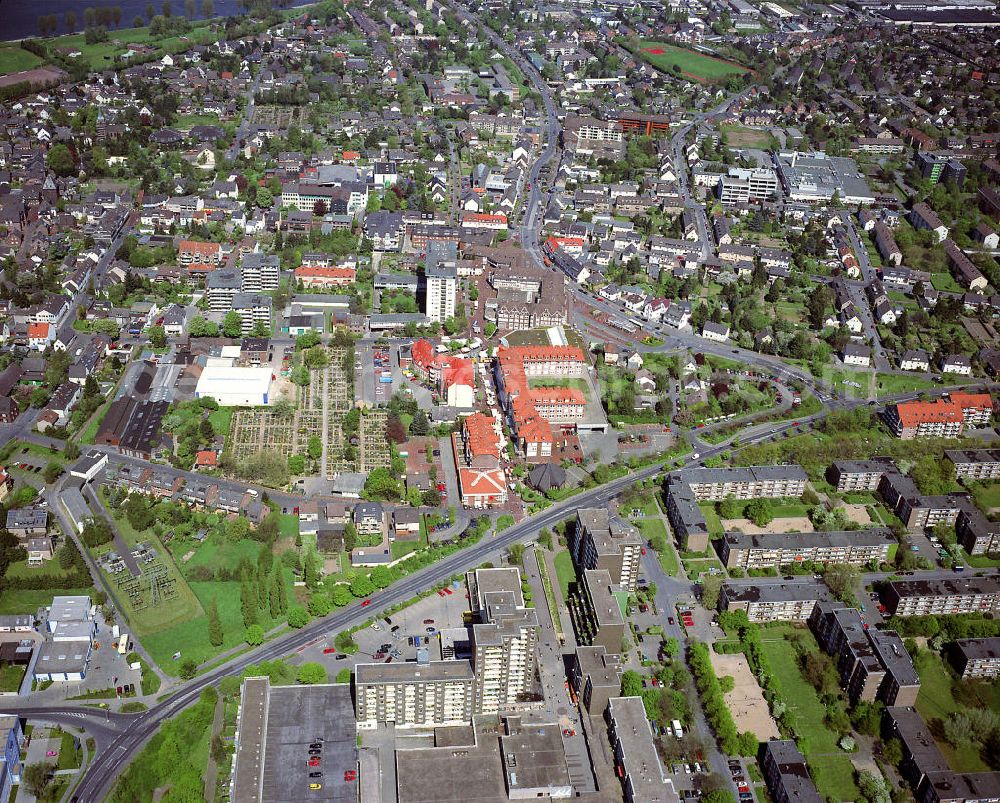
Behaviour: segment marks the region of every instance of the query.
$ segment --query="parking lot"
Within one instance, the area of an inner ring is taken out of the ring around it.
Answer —
[[[375,621],[373,625],[358,631],[354,638],[360,649],[356,654],[338,660],[338,653],[333,647],[333,633],[299,651],[296,662],[317,661],[325,666],[331,679],[344,668],[352,669],[358,663],[369,663],[377,660],[384,661],[390,657],[395,661],[416,660],[417,649],[427,648],[430,660],[441,659],[441,642],[437,634],[443,629],[463,626],[463,614],[470,609],[465,584],[460,583],[458,588],[449,587],[451,593],[435,593],[388,617],[389,623],[383,617]],[[417,637],[421,638],[419,647],[409,641]],[[389,649],[382,649],[387,644]]]

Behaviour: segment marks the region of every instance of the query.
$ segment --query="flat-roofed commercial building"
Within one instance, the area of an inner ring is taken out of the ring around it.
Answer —
[[[395,751],[396,803],[505,803],[509,801],[536,799],[564,799],[572,796],[573,790],[560,724],[550,721],[524,720],[521,716],[489,717],[475,717],[475,724],[459,727],[436,728],[433,735],[433,745],[407,748],[398,745]]]
[[[830,599],[830,595],[824,584],[812,580],[783,582],[725,583],[720,594],[720,610],[744,610],[750,622],[793,621],[807,621],[818,601]]]
[[[355,671],[357,719],[359,729],[374,729],[380,723],[392,723],[398,728],[427,727],[470,723],[474,712],[473,701],[474,675],[470,662],[462,660],[447,660],[413,664],[409,662],[390,664],[380,663],[358,664]]]
[[[752,535],[735,532],[726,533],[719,546],[720,556],[727,568],[757,569],[806,562],[862,565],[874,561],[880,563],[888,561],[898,544],[888,528],[871,528],[862,530],[829,532],[808,532]]]
[[[609,572],[613,583],[630,592],[636,589],[643,538],[634,526],[617,517],[613,517],[606,508],[587,508],[578,510],[573,554],[574,562],[582,569],[604,569]]]
[[[625,803],[676,803],[679,799],[672,782],[666,777],[646,714],[642,699],[638,697],[615,697],[610,699],[606,714],[617,768],[622,781]]]
[[[875,197],[859,171],[855,160],[845,157],[832,157],[821,151],[810,153],[782,152],[777,155],[777,163],[783,187],[790,200],[817,203],[830,201],[835,194],[847,205],[874,204]]]
[[[353,803],[357,797],[357,784],[330,782],[348,771],[357,769],[357,738],[349,684],[327,684],[300,686],[271,686],[268,677],[244,678],[237,718],[234,765],[230,786],[230,800],[234,803],[299,803],[305,799],[327,803]],[[321,743],[321,767],[326,779],[319,789],[308,789],[314,779],[309,775],[317,769],[309,767],[306,760],[311,743]]]
[[[792,740],[770,740],[764,745],[762,767],[767,785],[773,799],[778,803],[822,803],[822,800],[811,778],[804,757]]]
[[[883,594],[885,604],[890,615],[905,616],[948,615],[963,613],[991,613],[1000,610],[1000,580],[993,576],[976,577],[894,581],[888,583]]]
[[[950,646],[949,651],[953,661],[962,678],[992,678],[1000,676],[1000,637],[959,639]]]

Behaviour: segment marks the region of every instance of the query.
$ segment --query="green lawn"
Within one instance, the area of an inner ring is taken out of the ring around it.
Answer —
[[[713,503],[700,503],[699,507],[706,520],[707,525],[710,536],[717,535],[722,535],[724,532],[724,528]]]
[[[299,534],[299,526],[298,517],[293,514],[279,514],[279,531],[282,537],[289,537],[296,538]]]
[[[38,590],[8,589],[0,592],[0,615],[15,614],[35,614],[39,608],[51,604],[53,597],[59,595],[91,595],[94,591],[93,587],[87,587],[68,589],[42,589]]]
[[[25,674],[26,667],[12,664],[0,664],[0,692],[18,692]]]
[[[676,576],[679,571],[678,560],[672,546],[664,523],[659,519],[644,519],[636,522],[638,527],[647,541],[653,541],[657,538],[663,538],[663,550],[656,550],[659,561],[665,573],[671,576]]]
[[[185,131],[190,130],[192,127],[200,125],[220,125],[220,121],[218,115],[202,114],[188,114],[186,115],[178,115],[174,121],[174,127],[180,130]],[[221,410],[227,408],[219,408]]]
[[[558,583],[559,583],[564,601],[568,598],[570,584],[576,581],[576,575],[571,556],[568,551],[564,550],[556,554],[554,561]]]
[[[174,36],[162,38],[152,36],[148,27],[117,29],[109,32],[109,41],[92,44],[86,43],[84,34],[66,35],[46,42],[52,46],[78,51],[82,54],[80,58],[89,64],[92,69],[104,69],[111,65],[115,57],[125,53],[128,44],[140,44],[155,45],[163,51],[171,53],[186,51],[196,44],[208,44],[217,40],[217,34],[207,27],[207,23],[199,20],[199,25],[184,37]]]
[[[675,64],[679,67],[681,72],[697,80],[708,81],[722,79],[747,72],[747,69],[734,63],[675,46],[668,43],[646,40],[639,42],[639,56],[664,72],[673,73]]]
[[[41,65],[45,62],[36,55],[13,44],[0,47],[0,75],[6,75],[11,73],[29,70]]]
[[[921,686],[916,706],[921,715],[928,724],[936,720],[940,721],[964,707],[955,699],[955,684],[960,683],[937,654],[929,650],[922,650],[914,663],[921,678]],[[952,768],[960,772],[978,772],[990,769],[979,754],[972,750],[955,748],[941,738],[936,742]],[[989,683],[968,684],[969,688],[974,688],[983,708],[1000,711],[1000,680]],[[932,725],[932,732],[939,732]]]
[[[144,637],[142,643],[160,667],[169,674],[177,674],[180,662],[171,660],[174,653],[180,649],[183,658],[192,658],[200,664],[223,651],[241,646],[244,642],[244,630],[239,582],[192,582],[189,587],[203,608],[208,608],[213,597],[217,604],[224,634],[223,643],[220,647],[214,647],[208,640],[208,618],[206,614],[192,617]],[[270,620],[266,610],[261,612],[259,623],[266,632],[281,622]],[[286,571],[287,585],[291,602],[291,573]]]
[[[796,502],[785,502],[783,503],[769,504],[769,508],[775,518],[783,518],[804,517],[808,515],[809,507],[804,504]]]
[[[950,273],[940,272],[936,272],[931,274],[931,282],[934,288],[941,291],[960,293],[964,292],[963,288],[958,284]]]
[[[829,730],[824,722],[825,710],[815,689],[802,675],[792,649],[785,638],[794,628],[766,628],[762,630],[764,653],[783,693],[783,697],[796,714],[801,735],[799,746],[806,757],[821,796],[838,800],[857,800],[859,793],[853,781],[854,771],[849,756],[836,746],[837,734]],[[810,648],[816,652],[819,648],[810,632],[804,628],[797,631],[804,633]]]
[[[886,395],[911,391],[917,391],[936,387],[936,383],[931,380],[918,376],[879,374],[877,378],[877,394]]]
[[[232,419],[234,410],[230,407],[221,407],[217,410],[213,411],[209,414],[208,419],[211,423],[216,434],[228,437],[230,432]]]
[[[995,508],[1000,508],[1000,483],[994,483],[990,484],[978,485],[973,488],[973,495],[977,505],[985,511],[988,512]]]

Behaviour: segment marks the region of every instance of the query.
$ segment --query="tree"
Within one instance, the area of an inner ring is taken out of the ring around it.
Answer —
[[[242,319],[239,313],[234,310],[230,310],[225,316],[223,320],[222,329],[223,334],[229,338],[237,338],[241,336],[242,332]]]
[[[244,627],[248,628],[257,623],[258,615],[258,602],[256,590],[249,577],[247,572],[245,572],[241,582],[241,604],[242,616]]]
[[[275,566],[272,573],[271,583],[269,591],[269,611],[272,619],[277,620],[280,615],[284,612],[286,606],[285,602],[286,598],[282,575],[282,571],[280,566]]]
[[[325,668],[322,664],[315,662],[306,662],[301,665],[297,674],[297,682],[304,685],[309,685],[322,684],[327,682],[327,673]]]
[[[713,610],[718,607],[719,599],[722,583],[722,577],[709,575],[703,578],[701,589],[701,600],[702,604],[706,609]]]
[[[48,167],[60,177],[66,177],[72,175],[76,172],[76,166],[71,152],[66,144],[60,142],[51,147],[46,155],[46,163]]]
[[[165,330],[162,325],[152,325],[147,331],[148,338],[151,345],[154,349],[164,349],[167,345],[167,339]]]
[[[824,581],[833,595],[839,600],[849,604],[855,600],[855,590],[860,574],[858,567],[846,564],[830,564],[823,573]]]
[[[349,589],[352,595],[356,598],[363,598],[369,596],[376,590],[374,584],[369,578],[362,575],[359,575],[352,579],[349,585]]]
[[[745,506],[744,515],[758,527],[764,527],[772,521],[774,517],[769,504],[766,499],[754,499]]]
[[[192,679],[197,673],[198,665],[192,658],[185,658],[182,662],[179,668],[179,675],[181,679],[188,680]]]
[[[288,609],[287,616],[287,622],[289,626],[295,629],[299,629],[308,624],[310,617],[306,609],[297,605]]]
[[[389,469],[382,467],[374,470],[367,477],[364,488],[365,498],[373,500],[394,500],[400,498],[401,491],[398,479],[391,474]]]
[[[77,20],[77,13],[71,9],[65,12],[64,17],[65,27],[68,32],[72,32],[76,30]]]
[[[223,630],[218,611],[216,599],[213,596],[208,612],[208,629],[209,641],[213,646],[218,647],[222,645],[224,640]]]
[[[201,0],[201,13],[204,18],[208,19],[214,16],[214,4],[213,0]]]
[[[720,516],[724,519],[736,519],[742,517],[746,502],[730,496],[718,503],[718,511]]]
[[[379,589],[383,589],[389,586],[395,579],[392,572],[389,568],[382,566],[373,568],[370,574],[370,578],[374,586]]]
[[[305,457],[301,455],[291,455],[288,459],[288,465],[290,473],[294,475],[300,475],[304,473],[305,467]]]
[[[553,539],[552,532],[547,528],[543,528],[539,533],[538,540],[538,544],[544,548],[550,551],[553,549]]]
[[[45,468],[43,473],[43,477],[46,483],[52,485],[62,473],[62,467],[57,463],[53,461],[48,463]]]
[[[621,689],[621,695],[624,697],[641,697],[644,686],[642,675],[634,670],[627,670],[622,674]]]
[[[256,198],[256,202],[257,206],[263,209],[270,208],[272,207],[274,202],[271,191],[265,187],[261,187],[257,189]]]
[[[55,776],[56,765],[50,762],[42,763],[25,766],[22,780],[27,790],[35,797],[39,799],[46,799],[50,784]]]
[[[322,440],[318,435],[309,436],[307,448],[309,457],[314,460],[318,460],[322,455],[323,445]]]
[[[188,332],[191,337],[216,337],[219,333],[219,328],[217,324],[207,321],[204,317],[199,315],[194,317],[191,321],[188,328]]]
[[[411,436],[423,436],[429,433],[430,427],[428,419],[423,410],[418,408],[412,419],[409,430]]]
[[[338,608],[344,607],[350,604],[353,600],[353,596],[348,587],[342,584],[336,584],[330,592],[329,596],[332,604]]]
[[[308,611],[314,617],[323,617],[329,614],[332,608],[332,605],[328,596],[318,592],[311,595],[308,602]]]
[[[192,19],[195,17],[197,5],[195,0],[184,0],[185,15],[188,19]]]
[[[172,15],[172,6],[170,0],[163,0],[161,7],[163,16],[169,19]]]
[[[522,566],[526,547],[520,543],[513,543],[508,548],[508,562],[513,566]]]
[[[246,628],[244,640],[250,646],[258,646],[263,643],[264,637],[264,632],[262,628],[258,623]]]

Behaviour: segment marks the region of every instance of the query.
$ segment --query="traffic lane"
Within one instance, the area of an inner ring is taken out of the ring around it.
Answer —
[[[265,660],[276,660],[306,644],[327,630],[341,631],[362,623],[369,617],[408,599],[435,582],[435,578],[447,578],[479,563],[492,552],[504,548],[544,527],[552,527],[582,505],[605,505],[623,490],[635,483],[654,476],[662,470],[662,464],[656,464],[561,505],[550,508],[532,519],[479,542],[415,573],[370,597],[367,602],[342,609],[304,628],[236,658],[203,675],[156,707],[137,717],[134,726],[114,741],[112,749],[98,755],[78,788],[81,800],[100,800],[106,796],[114,781],[116,767],[125,762],[155,733],[159,723],[195,702],[203,689],[217,684],[224,677],[241,671],[250,664]]]

